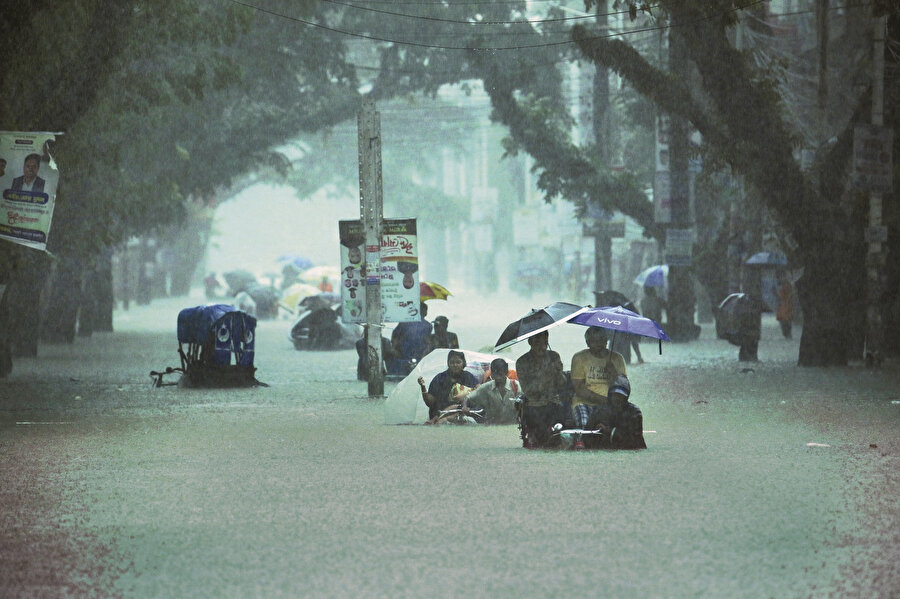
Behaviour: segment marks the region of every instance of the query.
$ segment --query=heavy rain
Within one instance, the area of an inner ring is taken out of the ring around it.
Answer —
[[[900,135],[900,10],[890,2],[742,1],[335,2],[74,0],[9,6],[0,25],[5,96],[0,122],[0,597],[314,597],[357,596],[888,597],[900,595],[900,270],[893,158]]]

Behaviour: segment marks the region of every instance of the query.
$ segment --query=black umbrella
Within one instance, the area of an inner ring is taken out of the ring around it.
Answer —
[[[766,308],[765,304],[759,299],[749,294],[743,293],[732,293],[722,300],[719,305],[715,308],[717,337],[730,340],[746,328],[753,327],[753,323]]]
[[[553,327],[568,321],[588,308],[566,302],[555,302],[547,306],[533,309],[526,315],[508,325],[503,332],[494,347],[494,351],[498,351]]]
[[[620,292],[613,290],[607,290],[603,291],[594,291],[595,301],[595,307],[599,307],[620,306],[634,312],[639,313],[634,304],[630,299]]]
[[[328,292],[324,292],[311,296],[309,296],[300,301],[299,305],[310,310],[326,307],[331,307],[341,302],[341,297],[339,294]]]

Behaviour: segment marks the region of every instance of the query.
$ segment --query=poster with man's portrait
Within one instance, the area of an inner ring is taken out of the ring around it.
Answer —
[[[40,250],[45,251],[53,213],[56,191],[59,181],[59,172],[52,155],[53,145],[58,134],[43,132],[16,132],[0,131],[0,202],[0,238]]]

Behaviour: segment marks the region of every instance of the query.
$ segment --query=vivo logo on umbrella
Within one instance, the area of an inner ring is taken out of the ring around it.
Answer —
[[[598,319],[598,323],[604,323],[617,325],[621,325],[623,323],[619,320],[615,320],[605,317],[601,319]]]

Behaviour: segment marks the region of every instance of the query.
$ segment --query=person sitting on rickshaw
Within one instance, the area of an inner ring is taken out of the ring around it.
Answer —
[[[609,386],[607,394],[607,402],[594,410],[587,424],[587,429],[603,431],[598,443],[598,447],[618,449],[647,449],[643,434],[643,427],[642,414],[639,408],[629,401],[631,389],[627,376],[619,374]],[[587,444],[592,444],[589,437]]]
[[[447,360],[448,369],[437,374],[426,388],[424,378],[420,376],[417,380],[420,386],[423,400],[429,408],[429,421],[439,415],[441,411],[453,404],[461,402],[465,396],[464,394],[451,395],[455,385],[459,384],[470,389],[477,387],[478,381],[474,375],[464,369],[466,365],[465,353],[459,351],[452,350],[448,353]]]
[[[514,424],[517,419],[517,406],[514,400],[519,394],[518,382],[509,377],[509,369],[506,360],[502,358],[495,358],[490,365],[490,380],[481,384],[473,390],[466,393],[461,404],[464,410],[468,408],[483,409],[484,420],[485,424]]]

